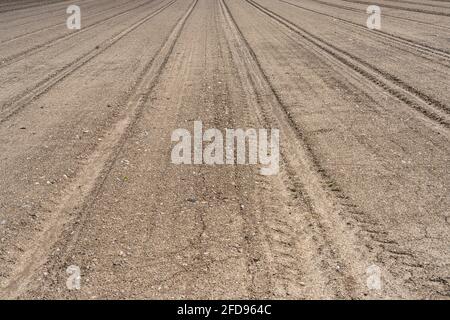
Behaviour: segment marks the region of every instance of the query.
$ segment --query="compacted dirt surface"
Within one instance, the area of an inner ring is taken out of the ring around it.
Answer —
[[[101,299],[105,298],[194,299],[450,299],[450,1],[262,0],[92,0],[65,1],[9,0],[0,4],[0,299]],[[271,128],[280,130],[280,168],[277,175],[260,175],[261,165],[176,165],[171,162],[172,132],[180,127],[192,132],[196,121],[201,121],[204,128]],[[366,8],[372,4],[381,6],[381,30],[368,30]],[[73,3],[81,8],[81,30],[68,30],[66,8]],[[79,268],[80,287],[68,286],[74,269]]]

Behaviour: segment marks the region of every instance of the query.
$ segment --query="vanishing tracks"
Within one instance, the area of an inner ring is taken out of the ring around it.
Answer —
[[[79,35],[88,31],[115,18],[125,15],[146,5],[150,3],[146,2],[125,11],[118,13],[106,18],[95,22],[90,25],[86,26],[79,31],[66,34],[53,38],[43,43],[37,45],[15,54],[7,57],[3,58],[1,63],[0,68],[2,68],[22,60],[26,58],[31,55],[50,47],[56,43],[60,41],[66,40]]]
[[[450,17],[450,13],[439,12],[435,11],[421,9],[413,8],[408,8],[400,6],[391,5],[383,3],[370,2],[357,0],[341,0],[343,1],[353,3],[368,5],[378,5],[387,8],[396,9],[404,11],[408,11],[413,12],[428,14],[442,16]]]
[[[187,20],[197,5],[198,0],[193,0],[188,9],[175,25],[154,57],[144,67],[128,96],[124,98],[123,103],[127,104],[129,108],[125,118],[116,123],[108,133],[87,161],[87,165],[80,172],[74,182],[67,187],[65,195],[59,202],[57,210],[53,213],[53,217],[34,240],[33,243],[21,257],[15,272],[10,278],[3,294],[9,298],[15,298],[24,292],[35,271],[44,264],[51,246],[57,242],[62,231],[62,227],[67,221],[66,213],[75,212],[80,215],[80,223],[74,226],[75,230],[70,234],[69,239],[63,240],[68,242],[63,253],[62,261],[70,256],[71,248],[77,240],[79,234],[87,217],[83,215],[88,207],[94,203],[109,173],[112,169],[122,148],[132,129],[141,114],[150,95],[170,57]],[[133,30],[143,23],[175,2],[175,0],[126,30],[133,28]],[[83,186],[81,193],[78,186]]]
[[[281,153],[283,178],[285,186],[294,198],[307,205],[308,215],[304,217],[309,225],[309,231],[317,249],[324,258],[322,262],[322,272],[328,279],[330,286],[338,297],[359,297],[364,290],[359,281],[360,277],[353,267],[357,265],[356,270],[363,270],[377,259],[368,252],[365,244],[372,246],[374,242],[382,250],[387,252],[392,259],[408,268],[412,265],[416,268],[422,268],[416,257],[408,252],[408,257],[414,263],[397,260],[398,256],[403,254],[402,247],[385,232],[379,222],[370,217],[358,208],[330,174],[322,165],[320,159],[311,148],[313,144],[308,134],[298,124],[276,91],[253,50],[234,19],[225,1],[220,0],[222,10],[233,38],[230,42],[236,43],[233,55],[237,65],[246,68],[241,73],[245,87],[251,88],[256,97],[248,101],[265,125],[279,128],[282,134],[284,143]],[[291,23],[250,0],[246,0],[254,7],[308,41],[308,47],[314,47],[314,52],[318,52],[318,56],[328,55],[339,66],[356,72],[402,101],[448,128],[448,122],[444,122],[441,118],[434,116],[435,111],[448,116],[448,107],[424,100],[422,94],[412,90],[404,84],[396,80],[345,52],[331,46],[314,36],[301,30]],[[373,240],[369,243],[362,242],[353,230],[348,230],[344,217],[352,219],[363,233]],[[392,288],[393,296],[408,296],[407,288]],[[284,265],[286,272],[289,276],[289,265]],[[282,228],[289,229],[289,225],[283,225]],[[347,265],[350,259],[353,265]],[[395,279],[392,275],[387,278]]]
[[[64,1],[58,0],[54,1],[48,1],[44,3],[38,1],[34,1],[38,3],[34,4],[26,5],[24,6],[14,7],[6,9],[0,8],[0,13],[4,13],[14,11],[26,9],[30,8],[39,7],[43,5],[47,5],[60,4],[65,2],[69,2],[66,0]],[[11,5],[14,6],[14,4]]]
[[[3,45],[29,36],[34,35],[41,32],[50,30],[53,28],[60,26],[64,26],[65,29],[65,23],[66,25],[65,19],[63,22],[44,27],[37,30],[32,31],[24,33],[14,37],[0,41],[0,45]],[[106,10],[101,11],[86,17],[84,16],[83,15],[83,19],[89,19],[96,16],[107,13],[107,12],[126,6],[130,4],[127,2],[106,9]],[[36,21],[32,21],[28,23],[32,23]],[[20,26],[21,26],[25,24],[21,24]]]
[[[336,231],[330,232],[327,213],[334,212],[334,199],[330,199],[328,192],[323,186],[323,170],[311,150],[305,134],[290,116],[288,111],[270,82],[253,50],[245,38],[233,17],[225,1],[220,1],[224,17],[227,22],[229,33],[233,38],[229,41],[236,44],[232,50],[236,65],[246,68],[240,72],[244,86],[252,89],[256,98],[247,100],[264,124],[270,127],[279,128],[283,136],[283,141],[289,141],[282,148],[281,156],[284,164],[282,168],[289,181],[285,181],[286,188],[292,189],[288,192],[307,206],[309,214],[305,217],[310,225],[309,231],[313,233],[312,237],[316,243],[316,250],[321,252],[322,257],[322,273],[327,274],[328,282],[334,289],[336,295],[342,297],[354,297],[358,295],[356,276],[349,271],[340,255],[341,250],[346,250],[335,236],[339,226],[334,225]],[[287,264],[279,266],[286,271],[282,276],[288,277],[292,276],[291,267]],[[288,225],[284,224],[273,227],[278,228],[291,229]],[[335,269],[338,265],[343,266],[340,270]],[[283,249],[290,249],[282,243]],[[285,256],[289,257],[289,252],[284,252]],[[357,257],[355,261],[361,261]]]
[[[366,27],[348,20],[344,19],[315,10],[311,9],[283,0],[279,0],[279,1],[303,10],[304,10],[335,19],[343,23],[354,27],[359,30],[363,31],[365,36],[370,36],[378,39],[385,40],[390,43],[397,44],[399,45],[399,48],[405,47],[414,50],[408,52],[416,52],[418,51],[428,56],[441,58],[446,60],[450,62],[450,52],[419,43],[415,41],[391,34],[384,31],[378,30],[374,30],[370,32],[366,32],[368,31]],[[433,59],[434,62],[440,62]],[[448,67],[450,65],[445,65]]]
[[[327,57],[331,62],[345,68],[349,68],[371,82],[412,108],[424,115],[428,118],[438,123],[447,129],[450,128],[450,107],[407,84],[397,77],[376,67],[356,56],[339,48],[328,42],[309,32],[271,10],[266,8],[252,0],[246,0],[249,4],[281,25],[287,28],[300,36],[299,40],[303,40],[312,50],[320,52],[320,56]]]
[[[450,9],[450,7],[448,6],[432,4],[420,3],[412,1],[404,0],[396,0],[395,2],[405,3],[409,4],[418,5],[426,6],[434,8],[441,8]]]
[[[407,18],[394,15],[383,12],[383,16],[388,17],[394,18],[395,19],[407,21],[435,27],[443,29],[450,30],[450,27],[435,24],[410,18]],[[345,10],[360,13],[364,13],[365,15],[365,11],[360,10],[349,6],[340,5],[335,3],[330,3],[325,1],[319,0],[313,0],[314,2],[322,4],[329,7],[333,7]]]
[[[174,4],[178,0],[172,0],[144,18],[135,23],[131,26],[123,30],[104,42],[80,57],[56,71],[55,71],[50,75],[25,92],[15,97],[7,103],[3,105],[3,110],[0,114],[0,124],[4,123],[23,109],[62,80],[109,48],[131,32],[160,13]]]
[[[39,13],[35,13],[28,15],[22,16],[18,18],[13,18],[10,20],[8,20],[2,19],[1,23],[7,23],[17,20],[15,19],[19,20],[26,19],[32,17],[41,16],[42,14],[42,12],[37,12]],[[48,10],[44,13],[50,14],[48,13],[66,12],[65,11],[67,7],[64,7],[53,10]],[[9,12],[21,10],[22,9],[13,9],[15,10],[10,10],[5,13]],[[60,2],[57,4],[62,4],[65,2],[71,4],[69,1],[64,1],[64,2]],[[87,4],[88,3],[96,0],[85,0]],[[83,3],[78,3],[78,5],[81,5],[85,3]]]

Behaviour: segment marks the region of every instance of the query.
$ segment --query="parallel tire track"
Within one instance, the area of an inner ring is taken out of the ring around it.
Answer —
[[[315,10],[304,7],[284,0],[279,0],[280,2],[311,12],[321,15],[326,16],[357,28],[360,30],[364,31],[365,35],[369,35],[378,38],[384,39],[393,43],[399,44],[410,48],[416,51],[419,51],[432,56],[436,56],[450,61],[450,51],[443,50],[424,44],[399,36],[384,31],[378,30],[373,30],[368,33],[367,28],[361,25],[348,20],[344,19],[325,13]]]
[[[278,102],[277,104],[282,108],[286,120],[290,126],[295,132],[299,141],[300,149],[305,149],[306,156],[311,163],[311,167],[314,171],[308,174],[307,170],[303,173],[296,168],[288,175],[295,185],[298,185],[297,190],[307,190],[302,194],[313,203],[312,208],[322,208],[321,212],[327,215],[337,210],[340,216],[348,216],[349,213],[358,226],[359,230],[368,236],[372,240],[368,243],[364,241],[371,249],[376,242],[378,249],[387,254],[390,260],[396,263],[400,263],[402,267],[408,270],[416,272],[425,272],[425,267],[420,262],[415,254],[409,252],[405,252],[404,248],[396,241],[391,238],[377,219],[366,214],[358,208],[330,174],[321,164],[320,160],[316,155],[311,146],[313,145],[308,133],[303,131],[292,116],[289,109],[283,105],[281,98],[271,84],[269,78],[265,76],[266,80]],[[412,292],[409,292],[407,287],[400,283],[397,283],[397,289],[392,288],[394,291],[389,294],[399,296],[410,297]],[[336,222],[328,231],[326,227],[322,227],[319,213],[316,224],[325,234],[327,238],[327,231],[331,233],[335,232],[339,232],[341,220]],[[325,196],[321,195],[322,191],[318,187],[314,188],[311,184],[314,180],[313,175],[318,175],[323,183],[317,183],[321,185],[329,191]],[[298,156],[298,152],[295,148],[290,150],[287,156],[291,156],[291,164],[298,160],[302,158]],[[329,211],[324,211],[323,206],[328,201],[332,202],[335,207],[329,207]],[[398,281],[392,276],[386,273],[386,277],[392,284]],[[289,160],[285,170],[292,170],[289,165]],[[255,53],[251,53],[256,61],[258,61]],[[336,245],[338,242],[331,241],[330,245]],[[294,138],[288,137],[288,141],[293,142]],[[398,256],[405,257],[405,259],[400,260]],[[377,260],[378,256],[371,258]],[[307,184],[301,185],[306,180]],[[264,72],[261,66],[260,65],[261,72]],[[358,237],[358,243],[362,240]],[[300,180],[296,179],[300,175]]]
[[[17,17],[19,18],[14,18],[10,20],[2,20],[1,23],[7,23],[18,20],[26,19],[32,17],[42,16],[44,13],[40,12],[36,13],[35,13],[23,16]],[[45,13],[46,14],[58,12],[65,12],[66,7],[62,7],[51,11],[47,10]],[[96,0],[82,0],[87,2],[83,3],[78,3],[78,5],[83,5],[81,4],[89,3],[94,1]],[[19,11],[17,10],[10,10],[13,11]],[[62,2],[58,4],[61,4],[65,2],[63,2]],[[66,2],[70,2],[68,1],[67,1]]]
[[[427,25],[447,30],[450,30],[450,27],[435,24],[410,18],[401,17],[383,12],[383,16],[394,18],[399,20],[403,20],[420,24]],[[359,13],[363,13],[363,11],[352,7],[341,5],[334,3],[330,3],[325,1],[319,0],[313,0],[311,1],[325,5],[329,7],[333,7],[345,10]]]
[[[395,9],[405,11],[415,12],[434,15],[450,17],[450,13],[447,13],[434,11],[422,9],[409,8],[400,6],[391,5],[383,3],[370,2],[357,0],[341,0],[343,1],[353,3],[368,5],[378,5],[382,7]]]
[[[396,98],[402,101],[408,106],[418,111],[430,119],[438,123],[447,129],[450,128],[450,122],[449,118],[450,112],[450,107],[405,83],[397,77],[380,69],[357,57],[352,54],[345,51],[309,32],[290,21],[270,10],[252,0],[245,0],[252,6],[275,21],[297,34],[310,45],[313,50],[318,49],[322,55],[327,56],[332,61],[351,69]]]
[[[60,247],[67,248],[61,253],[63,262],[69,258],[72,244],[76,243],[79,234],[88,218],[82,215],[95,201],[115,163],[132,129],[140,117],[152,91],[160,77],[172,53],[187,20],[190,16],[197,4],[198,0],[193,0],[187,11],[178,21],[154,57],[148,62],[139,76],[133,88],[123,102],[128,105],[126,117],[115,124],[112,130],[107,133],[101,143],[87,161],[85,166],[78,175],[76,180],[67,188],[67,193],[60,202],[58,207],[53,213],[53,221],[45,226],[39,236],[34,241],[32,246],[22,254],[21,259],[15,273],[8,282],[2,293],[3,297],[16,298],[26,290],[29,283],[38,268],[45,264],[49,250],[58,241],[69,241],[67,245]],[[60,239],[63,225],[69,221],[61,215],[69,212],[75,212],[80,215],[80,223],[73,227],[77,230],[72,231],[67,239]],[[83,186],[81,191],[78,186]]]
[[[65,20],[64,22],[41,28],[37,30],[31,31],[11,38],[0,41],[0,45],[4,45],[4,44],[12,42],[25,37],[33,35],[37,33],[52,29],[53,28],[59,26],[65,26]],[[129,4],[129,2],[127,2],[109,8],[103,11],[99,12],[96,13],[86,17],[84,17],[84,19],[88,19],[115,9],[123,7]]]
[[[13,8],[3,9],[0,8],[0,13],[3,13],[15,11],[27,9],[41,6],[50,5],[54,5],[66,2],[69,2],[66,0],[57,0],[55,1],[48,1],[45,3],[44,3],[37,1],[35,1],[39,3],[35,4],[31,4],[27,6]]]
[[[428,6],[434,8],[441,8],[450,9],[450,7],[448,6],[434,4],[420,3],[412,1],[402,0],[393,0],[394,2],[398,2],[410,4],[417,5]]]
[[[258,58],[231,15],[226,3],[222,1],[237,31],[239,39],[235,40],[241,50],[236,55],[238,62],[243,60],[242,64],[247,66],[246,77],[254,78],[249,80],[257,96],[255,107],[268,125],[274,127],[278,126],[283,135],[284,144],[281,153],[283,164],[280,169],[287,176],[286,187],[293,185],[295,189],[290,191],[305,202],[309,209],[309,217],[305,217],[315,240],[323,262],[323,273],[329,277],[329,285],[339,297],[359,297],[362,289],[358,280],[358,276],[347,263],[352,260],[352,266],[368,267],[368,260],[377,261],[378,257],[370,254],[366,247],[367,243],[354,233],[346,228],[344,217],[351,217],[358,225],[359,230],[371,238],[370,248],[375,242],[381,250],[386,250],[397,263],[395,255],[403,251],[401,246],[390,238],[380,223],[360,210],[324,167],[312,148],[313,144],[308,133],[301,128],[292,116],[289,108],[285,105],[259,62]],[[412,295],[401,283],[396,287],[385,288],[389,295],[407,297]],[[389,283],[397,283],[396,279],[386,272],[385,276]],[[420,266],[413,254],[408,254],[408,258],[412,260],[414,265]],[[339,270],[335,270],[336,265],[342,266]],[[406,268],[409,264],[401,262]]]
[[[342,298],[358,296],[357,282],[356,277],[341,256],[341,249],[346,250],[337,240],[334,235],[338,233],[341,226],[334,224],[335,231],[329,229],[330,223],[323,220],[328,219],[329,213],[336,212],[336,204],[335,199],[330,198],[330,193],[324,187],[323,176],[324,170],[320,168],[319,162],[312,152],[305,134],[294,121],[269,80],[252,48],[245,38],[230,11],[226,2],[221,0],[222,11],[232,35],[231,43],[235,43],[239,50],[232,55],[236,61],[236,65],[242,65],[246,69],[241,73],[248,79],[244,80],[246,86],[251,87],[257,99],[252,103],[256,112],[267,126],[280,129],[283,136],[282,140],[286,142],[281,151],[281,158],[283,165],[280,169],[287,177],[287,185],[293,185],[295,191],[289,191],[296,198],[301,199],[308,209],[308,213],[305,217],[315,240],[317,249],[321,254],[322,268],[321,273],[328,276],[328,285],[333,288],[336,295]],[[288,271],[290,266],[281,266]],[[335,269],[340,265],[342,269]]]
[[[3,68],[7,66],[22,60],[28,57],[29,55],[34,54],[52,46],[57,42],[66,40],[79,35],[88,31],[94,28],[111,20],[127,14],[142,7],[147,5],[153,1],[149,1],[151,2],[146,2],[134,7],[118,13],[104,19],[95,22],[85,27],[78,31],[62,35],[51,39],[45,42],[32,47],[27,49],[23,51],[12,55],[8,57],[4,57],[1,62],[0,68]]]
[[[56,71],[33,87],[29,89],[24,93],[19,95],[4,105],[4,111],[0,113],[0,124],[1,124],[8,120],[19,112],[33,101],[49,90],[58,83],[78,69],[102,53],[116,43],[125,36],[175,3],[178,0],[171,0],[170,2],[158,9],[148,16],[140,20],[111,38],[105,41],[96,48],[95,48],[68,64]]]
[[[422,3],[412,1],[402,0],[392,0],[393,2],[397,2],[410,4],[422,6],[426,6],[434,8],[441,8],[450,9],[450,7],[448,6],[433,4],[424,3],[424,1],[422,1]],[[434,0],[437,1],[439,0]]]

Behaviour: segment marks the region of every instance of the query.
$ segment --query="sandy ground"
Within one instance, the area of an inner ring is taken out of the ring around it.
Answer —
[[[450,143],[450,3],[445,1],[261,0],[80,0],[83,27],[77,31],[66,29],[68,1],[9,0],[0,2],[0,297],[8,299],[100,299],[104,298],[199,299],[333,299],[450,299]],[[176,165],[171,162],[171,133],[179,127],[193,131],[194,121],[202,121],[204,128],[275,128],[280,130],[280,169],[278,175],[261,176],[260,165]],[[382,30],[372,31],[366,27],[368,4],[382,6]],[[81,285],[79,290],[68,290],[68,266],[80,267]],[[368,287],[374,268],[379,271],[381,288]]]

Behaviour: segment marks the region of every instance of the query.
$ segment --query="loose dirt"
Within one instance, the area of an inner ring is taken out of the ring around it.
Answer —
[[[68,1],[11,0],[0,3],[0,297],[8,299],[110,299],[114,298],[187,299],[381,299],[404,298],[448,299],[450,295],[450,143],[450,4],[442,1],[377,1],[382,9],[382,30],[369,30],[366,25],[368,1],[340,0],[143,0],[81,0],[82,28],[77,31],[66,29]],[[277,175],[261,176],[259,165],[176,165],[171,162],[172,132],[180,127],[192,131],[195,121],[202,121],[204,128],[275,128],[280,130],[280,169]],[[80,267],[81,289],[68,290],[68,266]],[[381,288],[369,286],[377,269]]]

